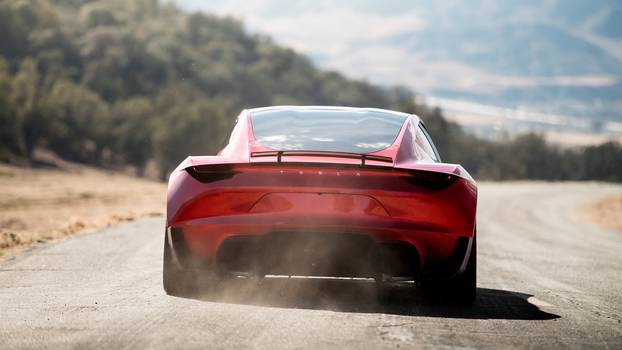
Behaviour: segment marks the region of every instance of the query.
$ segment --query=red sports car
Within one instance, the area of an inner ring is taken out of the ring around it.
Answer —
[[[419,288],[450,303],[469,304],[474,301],[476,290],[476,222],[477,184],[460,165],[443,163],[424,125],[417,116],[386,110],[369,108],[280,106],[245,110],[239,115],[226,145],[216,156],[190,156],[175,169],[169,178],[163,276],[164,288],[169,295],[190,292],[198,280],[207,277],[216,286],[228,278],[284,276],[320,276],[369,278],[381,283],[410,280]]]

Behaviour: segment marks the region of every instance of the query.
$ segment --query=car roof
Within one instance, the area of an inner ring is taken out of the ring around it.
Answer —
[[[373,112],[377,113],[388,114],[405,117],[410,117],[415,119],[415,121],[420,121],[419,117],[413,114],[378,108],[360,107],[334,106],[319,106],[313,105],[305,106],[283,105],[273,106],[253,108],[245,110],[251,115],[261,112],[278,111],[285,111],[289,110],[298,112],[305,111],[339,111],[348,112],[346,111],[355,112]]]

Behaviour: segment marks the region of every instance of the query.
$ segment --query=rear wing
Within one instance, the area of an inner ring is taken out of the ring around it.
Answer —
[[[283,157],[293,156],[330,157],[352,159],[360,159],[360,164],[340,164],[343,168],[353,167],[371,167],[365,163],[368,160],[380,162],[390,163],[395,171],[408,171],[444,174],[460,177],[470,181],[475,182],[468,172],[458,164],[440,163],[406,162],[395,164],[391,157],[365,154],[342,152],[316,151],[262,151],[251,153],[251,158],[272,157],[276,157],[276,164],[283,164]],[[242,166],[254,166],[247,161],[249,160],[231,159],[220,156],[200,156],[198,157],[188,157],[177,167],[176,171],[192,169],[196,170],[213,168],[214,169],[225,169]],[[318,163],[316,166],[321,167],[328,166],[328,163],[322,164]]]
[[[323,157],[345,158],[352,159],[361,159],[361,166],[365,165],[366,160],[390,163],[393,164],[393,160],[391,157],[347,152],[319,151],[263,151],[259,152],[251,152],[251,158],[264,157],[277,157],[277,163],[281,163],[283,156],[300,156]]]

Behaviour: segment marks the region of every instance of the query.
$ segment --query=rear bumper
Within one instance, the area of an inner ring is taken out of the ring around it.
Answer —
[[[337,258],[349,259],[354,265],[365,266],[375,275],[384,270],[387,247],[394,247],[408,266],[415,266],[416,271],[408,272],[424,278],[446,278],[460,272],[460,267],[465,258],[475,225],[477,190],[473,182],[456,176],[440,188],[421,185],[421,175],[394,169],[323,167],[318,165],[296,166],[250,166],[246,165],[220,171],[204,171],[210,178],[199,181],[185,171],[176,171],[169,182],[167,224],[174,239],[184,252],[179,254],[188,258],[188,266],[208,269],[222,265],[222,255],[248,260],[247,265],[261,266],[260,258],[265,252],[264,246],[273,247],[271,255],[297,250],[311,236],[334,237],[335,242],[342,242],[344,234],[364,238],[358,243],[353,237],[340,253],[326,254],[326,260]],[[357,244],[366,240],[370,243],[363,254],[357,254]],[[277,235],[293,236],[300,235],[297,239],[286,239],[285,247]],[[233,241],[238,241],[238,251],[227,254],[222,253],[236,245]],[[272,265],[294,265],[286,259]],[[349,273],[356,268],[347,269],[334,273]],[[237,270],[242,265],[229,262]],[[311,242],[321,247],[321,243]]]
[[[179,255],[181,264],[186,268],[208,269],[216,266],[232,271],[252,272],[264,269],[260,273],[329,275],[359,277],[374,277],[383,273],[394,276],[411,275],[417,278],[448,278],[460,272],[460,268],[467,255],[472,238],[447,231],[442,227],[424,223],[416,223],[388,217],[353,217],[349,215],[289,215],[281,213],[256,213],[252,214],[212,217],[179,222],[167,230],[175,251],[184,250]],[[323,247],[339,247],[334,249],[318,252]],[[271,257],[280,256],[267,263],[265,257]],[[308,267],[316,265],[319,269]]]

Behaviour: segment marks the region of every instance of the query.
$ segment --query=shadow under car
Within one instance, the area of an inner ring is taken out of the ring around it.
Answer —
[[[546,312],[527,300],[533,295],[521,292],[483,288],[478,288],[475,303],[469,307],[460,307],[448,305],[429,296],[422,295],[412,283],[397,283],[381,287],[372,281],[353,279],[276,278],[265,278],[258,281],[252,281],[241,279],[232,281],[223,288],[216,291],[187,296],[194,299],[206,301],[288,308],[327,310],[340,312],[379,313],[409,316],[417,316],[474,319],[539,320],[549,320],[559,318],[559,315]]]

